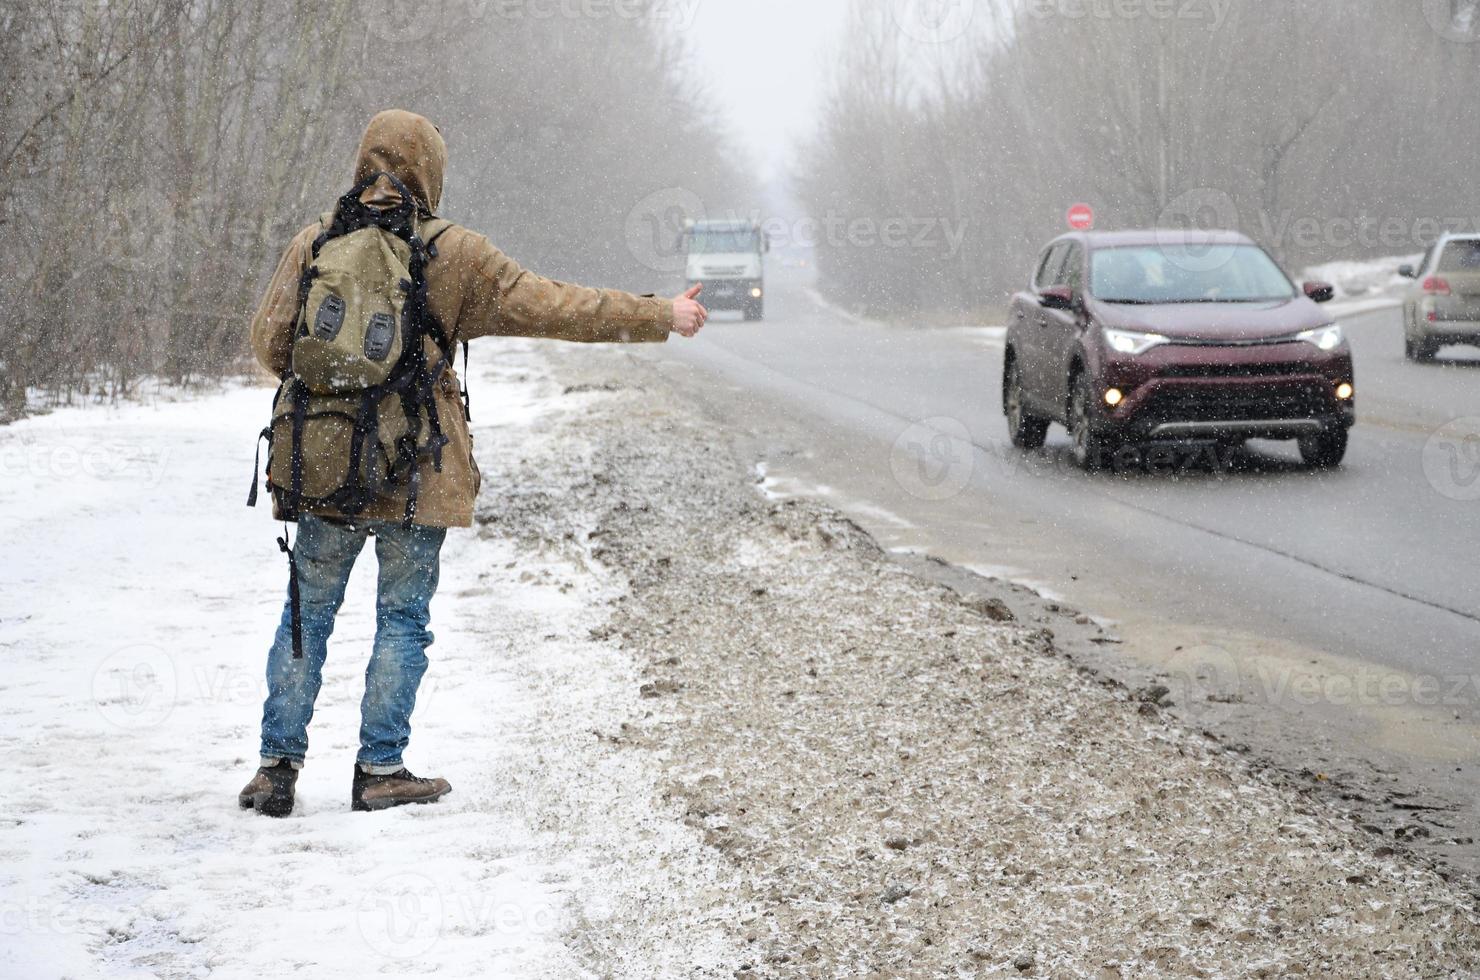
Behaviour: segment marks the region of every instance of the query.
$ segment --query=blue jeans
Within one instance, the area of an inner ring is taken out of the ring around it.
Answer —
[[[307,730],[321,683],[328,642],[354,563],[372,532],[379,566],[376,637],[366,672],[358,762],[365,772],[385,774],[399,770],[410,735],[410,720],[420,682],[428,664],[424,651],[435,639],[428,629],[430,603],[438,585],[440,549],[447,533],[442,529],[415,527],[407,531],[400,524],[374,521],[352,525],[306,516],[300,519],[294,544],[299,576],[303,659],[293,657],[291,602],[286,603],[267,666],[268,695],[263,710],[261,755],[264,766],[286,760],[301,768],[307,752]]]

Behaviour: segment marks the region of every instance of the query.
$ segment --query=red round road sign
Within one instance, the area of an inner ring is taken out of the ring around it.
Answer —
[[[1095,216],[1093,208],[1087,204],[1074,204],[1068,211],[1066,219],[1070,228],[1077,231],[1086,231],[1093,228]]]

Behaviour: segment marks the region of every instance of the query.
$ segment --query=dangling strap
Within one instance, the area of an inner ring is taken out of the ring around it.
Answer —
[[[361,396],[361,403],[358,416],[354,425],[348,475],[348,479],[368,485],[371,481],[366,476],[365,458],[367,437],[376,429],[377,409],[373,390],[366,390]]]
[[[420,467],[413,462],[408,482],[408,497],[402,527],[408,531],[412,530],[418,501],[420,485]]]
[[[429,374],[422,380],[420,398],[426,412],[429,430],[428,447],[432,454],[435,472],[441,473],[443,464],[442,449],[448,442],[441,425],[440,414],[436,401],[434,390],[437,381]],[[439,361],[438,375],[440,378],[441,370]]]
[[[247,507],[256,507],[257,503],[259,486],[259,478],[261,470],[261,463],[260,454],[262,441],[271,439],[271,426],[263,429],[257,442],[254,466],[254,473],[247,503]]]
[[[303,436],[306,423],[308,400],[308,388],[301,380],[295,380],[292,396],[293,402],[291,425],[291,456],[289,497],[285,508],[288,519],[297,519],[302,504],[304,480],[304,455]]]
[[[283,536],[277,540],[281,551],[287,555],[289,564],[290,578],[289,588],[293,653],[294,660],[303,659],[303,649],[301,597],[295,549],[289,547],[288,528],[285,522]]]
[[[464,369],[462,377],[462,396],[464,408],[465,421],[471,422],[471,404],[469,388],[469,342],[465,339],[462,343],[464,358]]]

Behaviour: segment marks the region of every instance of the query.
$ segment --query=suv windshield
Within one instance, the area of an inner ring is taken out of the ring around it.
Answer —
[[[1264,251],[1253,245],[1190,246],[1114,246],[1093,252],[1090,291],[1094,297],[1108,303],[1154,304],[1269,301],[1290,299],[1296,294],[1292,283]]]
[[[757,250],[757,240],[755,231],[747,229],[725,230],[695,229],[689,233],[689,252],[696,254],[712,254],[753,252]]]
[[[1438,272],[1447,273],[1480,271],[1480,240],[1459,240],[1450,242],[1444,249],[1437,268]]]

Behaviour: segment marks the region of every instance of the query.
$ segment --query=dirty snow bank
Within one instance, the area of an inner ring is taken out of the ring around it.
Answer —
[[[737,897],[754,908],[728,924],[743,951],[735,976],[1271,976],[1303,973],[1349,977],[1469,974],[1479,967],[1477,920],[1466,898],[1314,803],[1278,788],[1212,739],[1182,731],[1159,714],[1154,693],[1136,695],[1075,671],[1044,633],[1001,622],[1002,609],[915,579],[889,560],[862,531],[819,504],[770,500],[752,485],[754,461],[735,458],[722,434],[733,421],[699,417],[668,394],[655,371],[625,352],[551,352],[568,387],[590,401],[553,423],[558,434],[527,454],[507,493],[491,496],[482,516],[488,530],[517,526],[550,548],[586,538],[600,560],[629,583],[598,636],[617,638],[640,669],[652,715],[604,742],[613,757],[657,753],[688,823],[724,856],[741,880]]]
[[[286,571],[267,515],[243,508],[256,434],[269,407],[270,391],[236,388],[207,397],[113,408],[64,409],[0,429],[0,646],[7,664],[0,691],[0,977],[248,977],[406,975],[551,977],[676,975],[733,958],[709,918],[730,915],[724,895],[730,873],[662,799],[655,768],[642,754],[613,754],[600,739],[640,713],[639,680],[625,654],[590,637],[612,595],[578,539],[532,552],[507,533],[450,534],[433,621],[432,665],[419,699],[408,763],[414,771],[448,776],[455,792],[439,805],[370,815],[348,812],[364,666],[373,632],[374,555],[362,556],[335,634],[295,814],[279,822],[237,810],[235,795],[255,767],[265,655],[282,601]],[[506,491],[505,464],[563,434],[544,420],[554,389],[522,345],[487,343],[475,361],[478,453],[493,496]]]

